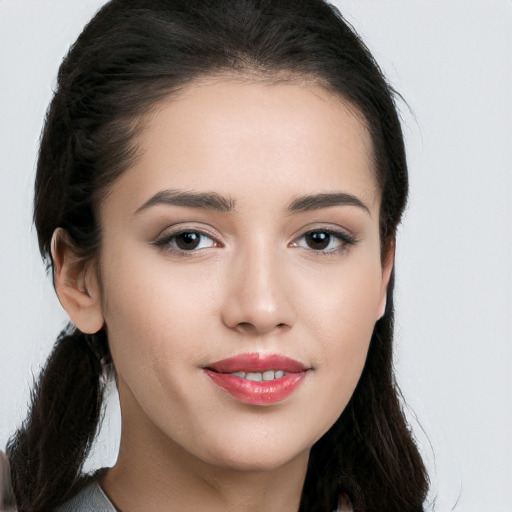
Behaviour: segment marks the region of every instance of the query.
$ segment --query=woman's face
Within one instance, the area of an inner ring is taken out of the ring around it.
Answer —
[[[343,411],[361,374],[374,325],[382,311],[392,258],[382,266],[379,235],[380,196],[371,162],[371,141],[367,130],[354,111],[316,85],[282,84],[276,85],[209,79],[190,86],[177,98],[161,104],[148,119],[148,125],[137,141],[141,150],[138,162],[121,177],[101,206],[102,244],[100,256],[101,306],[115,366],[123,417],[123,436],[159,456],[167,452],[227,469],[266,470],[307,455],[312,445],[328,430]]]

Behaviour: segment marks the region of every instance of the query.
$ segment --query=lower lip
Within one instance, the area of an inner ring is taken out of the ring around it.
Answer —
[[[305,377],[306,371],[295,373],[291,373],[280,378],[269,381],[252,381],[224,373],[219,373],[205,368],[204,371],[213,381],[217,385],[228,393],[234,398],[244,403],[254,405],[265,405],[274,404],[284,400],[301,384]]]

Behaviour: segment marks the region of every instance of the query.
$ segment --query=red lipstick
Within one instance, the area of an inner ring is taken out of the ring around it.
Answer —
[[[214,383],[236,399],[244,403],[254,405],[267,405],[279,402],[288,397],[300,384],[304,379],[309,368],[297,361],[281,355],[253,353],[249,354],[242,354],[216,362],[204,368],[205,373],[211,378]]]

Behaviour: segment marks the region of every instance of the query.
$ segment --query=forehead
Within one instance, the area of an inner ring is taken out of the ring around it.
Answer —
[[[178,188],[217,192],[234,197],[249,191],[252,197],[258,194],[264,196],[285,193],[290,196],[349,189],[369,205],[379,200],[378,189],[374,173],[371,138],[362,116],[358,111],[338,96],[330,93],[318,84],[292,81],[271,84],[231,79],[215,79],[211,78],[191,83],[177,95],[158,104],[146,117],[145,127],[136,139],[140,154],[134,165],[121,178],[118,188],[130,187],[141,203],[159,189]]]

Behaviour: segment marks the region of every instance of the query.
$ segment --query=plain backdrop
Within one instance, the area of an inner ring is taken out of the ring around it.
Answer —
[[[512,409],[512,328],[512,255],[512,95],[512,0],[338,0],[336,4],[361,35],[393,84],[408,103],[399,102],[408,151],[411,185],[410,204],[398,238],[396,367],[409,419],[428,466],[432,484],[428,510],[472,512],[512,512]],[[85,24],[104,0],[0,0],[0,285],[0,445],[2,449],[26,413],[30,385],[66,321],[39,256],[31,217],[34,171],[39,134],[60,61]],[[120,422],[116,395],[112,390],[108,416],[87,468],[111,465],[116,457]]]

